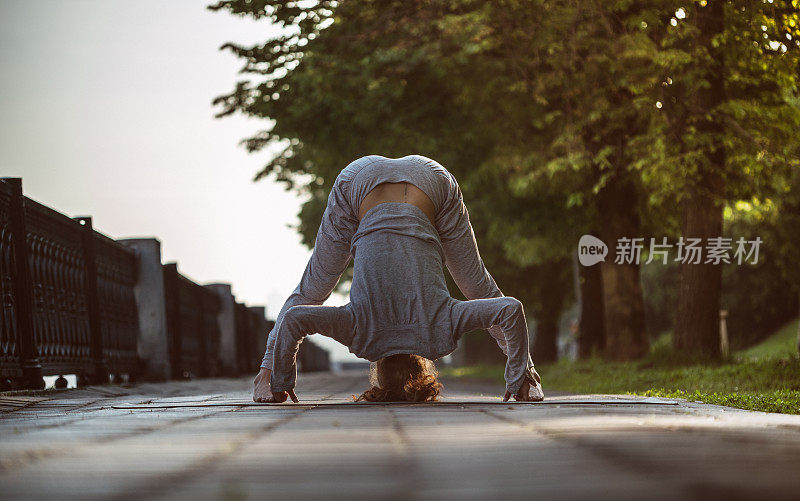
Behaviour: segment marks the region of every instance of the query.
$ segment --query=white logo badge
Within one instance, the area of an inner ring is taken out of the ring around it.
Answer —
[[[608,253],[608,247],[603,241],[591,235],[584,235],[579,239],[578,252],[578,256],[580,263],[584,266],[591,266],[603,261],[604,261]]]

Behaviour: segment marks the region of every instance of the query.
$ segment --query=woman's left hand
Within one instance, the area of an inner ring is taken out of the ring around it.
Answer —
[[[516,401],[533,401],[537,400],[530,395],[530,384],[526,379],[523,383],[516,394],[513,395]],[[512,394],[508,391],[506,391],[502,401],[507,402],[511,398]]]
[[[294,402],[298,404],[299,400],[293,390],[287,390],[289,391],[272,392],[272,395],[261,401],[267,403],[280,403],[285,402],[289,397]]]

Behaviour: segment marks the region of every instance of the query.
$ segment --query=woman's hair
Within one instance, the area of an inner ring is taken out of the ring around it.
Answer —
[[[423,402],[436,400],[442,386],[437,380],[438,374],[432,361],[417,355],[409,354],[396,354],[381,359],[371,365],[370,372],[370,381],[372,387],[359,396],[353,398],[357,401],[379,402],[402,401]]]

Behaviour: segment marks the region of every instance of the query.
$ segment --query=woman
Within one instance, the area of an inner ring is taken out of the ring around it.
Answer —
[[[316,238],[315,247],[300,282],[282,308],[268,338],[266,352],[254,384],[254,401],[263,402],[299,401],[294,392],[296,376],[295,358],[300,343],[307,334],[321,333],[342,343],[358,356],[377,363],[372,388],[358,398],[366,400],[435,400],[439,388],[430,361],[451,353],[462,333],[486,327],[507,356],[505,371],[506,391],[503,400],[543,400],[543,393],[529,353],[528,332],[522,305],[517,299],[504,296],[482,262],[459,185],[453,175],[435,161],[417,154],[395,159],[370,154],[351,163],[337,176]],[[349,304],[339,307],[321,306],[332,292],[352,256],[355,262]],[[448,294],[442,267],[444,263],[467,301],[456,300]]]

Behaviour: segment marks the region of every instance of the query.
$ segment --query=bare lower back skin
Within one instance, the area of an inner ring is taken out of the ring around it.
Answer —
[[[366,213],[370,209],[381,203],[390,202],[396,202],[409,203],[421,209],[433,225],[435,218],[435,210],[434,205],[430,198],[420,189],[416,186],[407,182],[402,182],[398,183],[382,183],[378,185],[366,195],[359,208],[358,219],[361,220]]]

